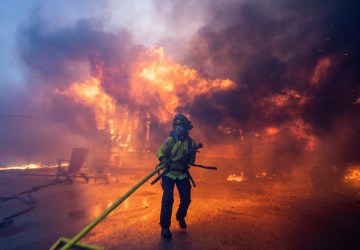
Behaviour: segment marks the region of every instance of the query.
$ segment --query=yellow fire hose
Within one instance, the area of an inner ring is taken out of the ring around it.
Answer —
[[[166,167],[163,165],[159,165],[154,171],[149,174],[139,182],[133,187],[114,203],[108,208],[97,218],[90,224],[79,233],[71,239],[69,239],[62,237],[49,249],[52,250],[58,250],[56,249],[65,250],[69,249],[73,246],[76,245],[77,248],[90,249],[103,249],[102,247],[87,245],[82,243],[78,243],[78,241],[82,238],[100,222],[117,207],[134,192],[154,175]],[[61,246],[64,242],[66,244],[65,245],[61,247]]]

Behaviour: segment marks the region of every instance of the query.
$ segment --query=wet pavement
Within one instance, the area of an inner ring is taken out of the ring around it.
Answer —
[[[159,216],[162,190],[160,184],[150,185],[150,181],[146,183],[92,230],[81,242],[102,246],[106,249],[360,249],[359,237],[360,227],[360,217],[358,204],[356,198],[356,190],[344,188],[344,191],[315,190],[304,185],[295,185],[291,183],[280,183],[267,180],[248,180],[241,182],[226,181],[226,174],[210,173],[205,170],[193,170],[197,186],[192,191],[192,201],[187,218],[188,229],[184,230],[180,229],[173,215],[171,230],[173,234],[173,240],[162,239],[160,235]],[[32,205],[20,200],[13,200],[0,203],[0,220],[29,208],[33,209],[12,218],[12,223],[6,227],[0,228],[0,249],[48,249],[62,236],[70,238],[79,232],[148,173],[145,169],[140,169],[134,174],[123,171],[121,175],[111,175],[109,185],[100,180],[87,183],[80,179],[71,184],[65,183],[50,186],[31,193],[31,197],[25,196],[27,200],[32,199],[37,202]],[[50,183],[54,177],[42,177],[17,175],[25,171],[1,171],[0,176],[1,185],[0,196],[5,197],[21,192],[34,186]],[[174,214],[179,201],[177,193],[175,193]]]

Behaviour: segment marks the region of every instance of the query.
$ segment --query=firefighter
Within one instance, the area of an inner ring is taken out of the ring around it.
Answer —
[[[187,165],[195,163],[196,151],[196,145],[194,140],[189,136],[189,132],[193,127],[190,120],[182,114],[176,114],[173,119],[173,129],[170,134],[162,144],[157,152],[157,157],[162,164],[166,166],[166,170],[162,177],[162,186],[163,192],[160,216],[161,234],[164,238],[171,239],[172,235],[170,229],[173,203],[174,201],[173,194],[175,183],[178,190],[180,198],[180,203],[176,214],[176,218],[181,228],[185,229],[187,226],[185,219],[186,214],[191,201],[191,187],[190,178],[192,181]]]

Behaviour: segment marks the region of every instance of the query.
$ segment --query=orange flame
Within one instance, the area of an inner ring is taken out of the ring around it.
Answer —
[[[234,181],[241,182],[245,180],[247,180],[247,178],[246,178],[244,173],[242,172],[241,171],[240,175],[238,175],[232,174],[227,177],[227,180],[230,181]]]
[[[279,133],[280,131],[280,129],[274,127],[270,127],[266,129],[266,133],[269,135],[275,135]]]
[[[150,118],[155,117],[162,123],[168,122],[175,112],[177,108],[191,103],[198,95],[205,94],[210,98],[213,92],[224,91],[236,87],[235,83],[229,80],[213,80],[201,78],[197,71],[187,66],[181,65],[166,57],[162,48],[158,47],[152,47],[142,53],[132,66],[129,76],[130,89],[129,96],[138,107],[131,114],[127,105],[116,105],[115,99],[103,89],[102,83],[103,79],[111,78],[111,73],[114,69],[104,69],[105,64],[99,59],[92,73],[97,76],[80,83],[76,82],[72,83],[69,88],[64,91],[56,90],[56,94],[66,95],[87,106],[94,112],[98,130],[105,130],[109,131],[112,140],[117,145],[128,150],[132,150],[132,142],[136,140],[139,127],[143,121],[139,120],[140,114],[139,107],[145,107],[146,125],[146,143],[149,144],[150,137],[149,133],[150,127]]]
[[[0,171],[3,170],[21,170],[32,169],[49,168],[54,168],[58,166],[45,166],[41,164],[37,163],[30,163],[32,164],[27,164],[14,166],[6,167],[0,167]]]
[[[355,166],[348,169],[345,176],[344,177],[344,181],[347,183],[351,183],[356,186],[360,187],[360,164],[359,166]]]
[[[132,73],[130,78],[131,86],[130,95],[137,104],[146,106],[150,112],[158,118],[160,122],[167,122],[172,116],[178,107],[191,103],[197,95],[204,94],[211,95],[211,93],[235,88],[235,83],[230,80],[213,80],[201,78],[197,71],[185,65],[181,65],[166,57],[162,48],[158,47],[152,47],[141,56],[138,61],[133,67]]]
[[[98,129],[103,129],[107,128],[112,124],[109,120],[110,115],[114,112],[115,102],[111,96],[105,93],[106,92],[102,89],[101,82],[96,78],[91,78],[81,83],[74,82],[67,90],[63,91],[55,90],[59,94],[71,96],[77,101],[84,104],[92,109],[95,115],[96,123]]]

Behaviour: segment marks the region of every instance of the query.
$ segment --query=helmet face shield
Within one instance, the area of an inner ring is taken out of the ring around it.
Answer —
[[[190,120],[184,115],[182,114],[176,114],[173,119],[173,134],[177,140],[184,140],[188,135],[189,130],[193,128],[193,127]]]
[[[173,125],[174,129],[176,125],[180,125],[185,126],[183,127],[187,130],[191,130],[193,127],[193,125],[192,125],[190,120],[185,116],[182,114],[178,114],[174,116],[173,123]]]

